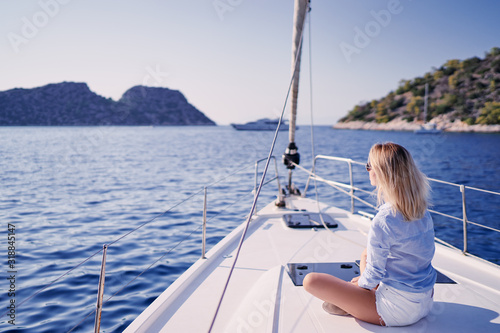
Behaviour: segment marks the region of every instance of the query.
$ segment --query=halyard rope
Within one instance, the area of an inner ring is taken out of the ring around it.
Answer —
[[[314,115],[313,100],[313,90],[312,67],[312,40],[311,15],[309,15],[309,38],[308,42],[309,48],[309,85],[310,91],[309,95],[310,101],[310,113],[311,125],[310,129],[311,139],[311,148],[312,168],[310,173],[305,169],[294,163],[298,167],[309,173],[309,175],[313,177],[315,193],[315,199],[319,216],[322,224],[325,229],[336,235],[333,231],[329,228],[324,220],[321,210],[319,202],[319,193],[317,183],[318,178],[322,178],[316,175],[315,164],[315,152],[314,129],[314,120],[313,113]],[[366,204],[371,205],[359,198],[352,195],[352,196]],[[331,185],[345,193],[348,193],[338,187]],[[347,194],[351,195],[350,193]]]
[[[211,332],[215,323],[217,317],[235,267],[248,229],[251,220],[255,210],[257,201],[264,183],[267,172],[274,149],[286,107],[287,103],[294,80],[295,74],[298,70],[298,58],[301,52],[297,52],[294,62],[294,70],[291,77],[284,103],[279,120],[269,152],[259,186],[255,194],[253,203],[238,245],[233,263],[231,267],[217,306],[210,326],[208,332]],[[307,9],[302,24],[302,32],[300,38],[298,50],[301,48],[303,39],[303,29],[307,15],[309,11]],[[309,4],[306,5],[309,9]]]

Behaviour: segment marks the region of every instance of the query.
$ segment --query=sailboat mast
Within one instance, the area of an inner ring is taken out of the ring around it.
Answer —
[[[295,165],[291,163],[300,164],[300,156],[298,152],[298,148],[295,143],[296,118],[297,112],[298,91],[299,85],[302,37],[302,36],[306,15],[309,8],[309,0],[295,0],[294,9],[294,24],[292,40],[293,41],[292,50],[292,82],[291,107],[289,125],[289,143],[283,156],[283,161],[289,170],[288,190],[292,194],[299,194],[293,187],[292,182],[292,171],[295,167]]]
[[[295,0],[294,9],[294,24],[292,40],[293,41],[292,50],[292,69],[293,81],[292,86],[291,107],[289,125],[289,142],[295,142],[296,119],[300,72],[301,52],[301,46],[302,32],[307,11],[309,0]]]

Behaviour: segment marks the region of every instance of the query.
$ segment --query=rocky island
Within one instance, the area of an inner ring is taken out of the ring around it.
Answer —
[[[63,82],[30,89],[24,89],[18,88],[0,92],[0,126],[84,126],[107,125],[167,125],[171,126],[190,125],[215,125],[215,123],[189,103],[181,92],[166,88],[139,86],[132,87],[124,93],[119,102],[98,95],[90,90],[86,83]]]
[[[486,53],[484,59],[474,57],[462,61],[457,59],[449,60],[443,65],[424,75],[410,80],[401,80],[398,88],[381,99],[359,104],[337,123],[333,128],[346,129],[391,130],[405,130],[412,131],[419,128],[424,122],[435,123],[437,128],[445,131],[466,132],[500,132],[500,48],[495,47]],[[423,119],[425,88],[428,84],[428,106],[427,119]]]

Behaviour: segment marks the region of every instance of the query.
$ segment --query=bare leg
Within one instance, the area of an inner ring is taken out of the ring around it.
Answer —
[[[334,276],[322,273],[310,273],[305,278],[303,282],[305,290],[324,301],[331,303],[339,307],[358,319],[374,324],[381,325],[385,325],[376,311],[375,298],[375,290],[368,290],[357,286],[357,284],[344,281]]]

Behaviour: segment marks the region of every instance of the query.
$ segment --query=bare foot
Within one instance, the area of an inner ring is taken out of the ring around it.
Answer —
[[[343,316],[350,315],[347,312],[335,305],[327,302],[325,301],[322,306],[324,310],[328,313],[334,315],[338,315]]]

